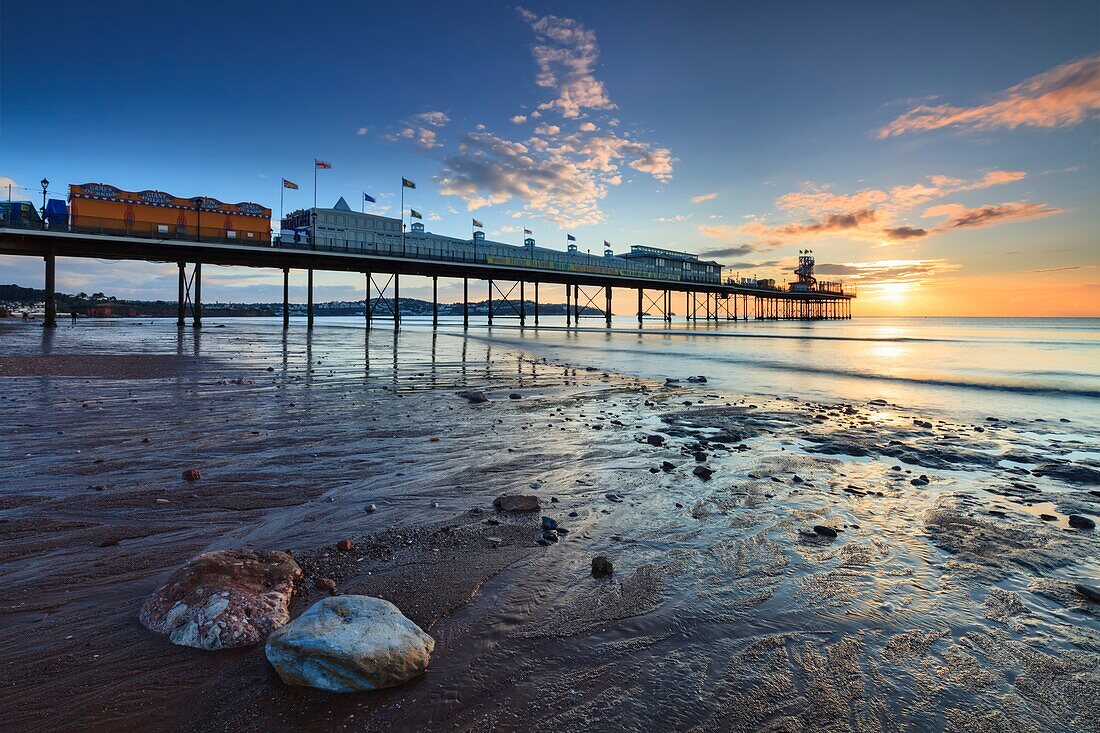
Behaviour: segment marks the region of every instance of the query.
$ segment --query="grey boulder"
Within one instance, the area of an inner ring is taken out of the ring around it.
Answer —
[[[359,692],[396,686],[424,673],[435,645],[434,639],[403,615],[397,607],[385,600],[367,596],[344,595],[326,598],[313,605],[297,618],[269,636],[265,648],[267,658],[285,683],[336,692]]]

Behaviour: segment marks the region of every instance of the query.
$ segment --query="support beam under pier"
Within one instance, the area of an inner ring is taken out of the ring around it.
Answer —
[[[56,258],[52,248],[51,248],[44,257],[45,267],[45,315],[44,328],[57,328],[57,319],[55,283]]]
[[[186,276],[186,266],[184,262],[178,262],[178,288],[177,311],[177,328],[182,329],[185,325]]]
[[[313,269],[308,269],[307,290],[307,330],[312,330],[314,326],[314,308],[313,303],[314,281]]]
[[[192,306],[193,320],[193,327],[197,329],[201,328],[202,322],[201,276],[201,263],[196,262],[193,275],[194,295]]]

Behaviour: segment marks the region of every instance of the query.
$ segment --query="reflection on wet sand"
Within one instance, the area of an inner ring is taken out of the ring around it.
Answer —
[[[700,371],[684,361],[680,382],[670,384],[605,371],[574,359],[544,357],[513,338],[410,328],[361,334],[337,326],[285,333],[277,324],[228,322],[226,327],[180,332],[166,324],[90,324],[43,339],[38,329],[7,329],[0,340],[0,365],[31,354],[83,354],[48,376],[4,377],[2,421],[12,459],[0,499],[3,719],[13,730],[523,730],[551,725],[581,730],[937,729],[1088,730],[1100,716],[1100,607],[1076,589],[1100,576],[1097,532],[1070,527],[1068,517],[1098,515],[1093,437],[1052,418],[1041,427],[1010,419],[930,419],[901,404],[758,396],[685,379]],[[438,640],[426,676],[378,694],[335,695],[282,685],[257,649],[205,653],[169,644],[137,624],[137,608],[170,571],[203,550],[232,547],[290,550],[308,575],[292,605],[292,617],[321,597],[312,580],[333,577],[338,591],[387,597]],[[492,514],[494,496],[533,492],[567,532],[552,547],[539,546],[538,518]],[[165,356],[176,361],[175,372],[121,380],[92,367],[103,354]],[[602,553],[615,561],[611,580],[591,578],[591,558]],[[473,406],[456,393],[483,389],[490,402]],[[203,480],[186,484],[179,472],[200,466]],[[334,553],[333,544],[347,537],[360,552]],[[565,334],[565,344],[592,343],[588,336]],[[692,473],[698,465],[714,470],[708,481]],[[622,339],[602,333],[609,350]]]

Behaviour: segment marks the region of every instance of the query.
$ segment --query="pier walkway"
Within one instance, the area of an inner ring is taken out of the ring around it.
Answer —
[[[853,292],[826,288],[785,289],[727,276],[713,277],[688,271],[673,274],[619,257],[608,257],[473,240],[435,239],[398,234],[376,237],[365,243],[324,236],[305,242],[282,237],[256,243],[228,240],[222,230],[190,232],[185,239],[160,233],[64,231],[0,226],[0,254],[43,258],[45,265],[46,327],[56,325],[55,279],[57,257],[176,263],[179,271],[178,324],[183,327],[189,310],[194,327],[202,325],[201,270],[203,264],[281,269],[283,274],[283,326],[289,327],[289,272],[293,269],[308,272],[307,324],[313,327],[313,271],[361,272],[365,282],[367,323],[384,318],[400,326],[400,276],[423,276],[433,280],[433,321],[438,322],[438,281],[441,277],[463,280],[464,324],[469,325],[470,280],[487,282],[490,325],[495,317],[514,317],[524,326],[529,318],[539,325],[539,284],[566,285],[567,326],[597,310],[610,327],[613,288],[636,290],[638,324],[649,314],[673,322],[672,293],[683,293],[687,320],[788,319],[850,319]],[[530,314],[526,310],[532,296],[534,306]]]

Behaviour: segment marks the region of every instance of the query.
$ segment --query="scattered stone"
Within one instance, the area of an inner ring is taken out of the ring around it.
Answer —
[[[269,366],[266,370],[268,372],[274,372],[274,367]]]
[[[494,518],[489,518],[485,520],[485,524],[492,526],[500,526],[500,521]]]
[[[369,513],[373,513],[377,511],[377,507],[375,504],[371,504],[367,507],[366,511]]]
[[[591,572],[593,577],[598,578],[603,578],[610,577],[613,573],[613,566],[612,561],[606,556],[600,555],[593,558]]]
[[[484,392],[476,390],[460,392],[458,396],[465,398],[472,404],[480,404],[488,401],[488,399]]]
[[[319,577],[315,579],[314,585],[317,589],[331,593],[334,592],[337,586],[336,581],[331,578]]]
[[[510,393],[508,398],[514,400],[518,400],[522,399],[522,395],[518,393]]]
[[[558,527],[558,522],[552,518],[544,515],[541,519],[541,527],[545,530],[556,530]]]
[[[494,507],[501,511],[508,512],[528,512],[539,511],[541,508],[541,501],[537,496],[531,495],[502,495],[493,500]]]
[[[707,453],[703,451],[695,451],[693,454],[694,459],[698,462],[705,462],[707,459]]]
[[[138,617],[146,628],[169,637],[173,644],[211,650],[234,648],[256,643],[289,620],[288,605],[296,583],[303,573],[291,556],[284,552],[261,550],[224,550],[200,554],[172,574],[165,583],[146,600]]]
[[[661,469],[665,472],[670,472],[675,469],[675,465],[668,461],[663,461],[661,465]]]
[[[145,437],[142,439],[142,443],[146,444],[151,443],[151,438],[147,437]]]
[[[704,481],[710,480],[714,472],[713,470],[705,466],[696,466],[693,471],[694,475]]]
[[[435,645],[434,639],[403,615],[397,607],[385,600],[366,596],[346,595],[323,599],[309,608],[299,617],[270,636],[265,647],[266,656],[285,684],[307,686],[333,692],[357,692],[396,686],[424,673]]]
[[[558,542],[559,540],[557,533],[550,531],[544,531],[541,538],[552,544]]]
[[[1070,483],[1095,486],[1100,484],[1100,469],[1077,463],[1057,461],[1040,463],[1030,472],[1034,475],[1055,478]]]
[[[646,439],[649,444],[655,446],[661,446],[665,444],[665,438],[658,434],[649,434]]]
[[[569,517],[574,518],[578,517],[579,516],[578,512],[574,511],[570,511],[568,514]]]
[[[101,548],[112,547],[117,546],[121,543],[118,539],[107,539],[102,541],[97,545]]]
[[[201,479],[201,474],[199,470],[195,468],[190,468],[183,471],[182,477],[185,481],[192,482],[197,481]]]
[[[1040,519],[1045,522],[1057,521],[1058,517],[1057,516],[1044,513],[1040,513]]]
[[[1079,594],[1091,601],[1100,603],[1100,588],[1095,587],[1082,584],[1076,584],[1075,589]]]
[[[1069,515],[1068,520],[1069,526],[1079,529],[1086,529],[1090,530],[1095,528],[1095,521],[1087,517],[1079,515]]]
[[[623,497],[613,493],[606,493],[605,498],[612,502],[616,503],[620,503],[623,501]]]
[[[353,549],[355,545],[354,541],[350,539],[342,539],[336,543],[336,548],[341,551],[349,551]]]
[[[835,538],[838,536],[838,532],[833,528],[822,525],[815,525],[813,528],[814,532],[819,535],[830,538]]]
[[[881,406],[885,406],[889,403],[884,399],[879,398],[870,400],[868,404],[872,405]]]

